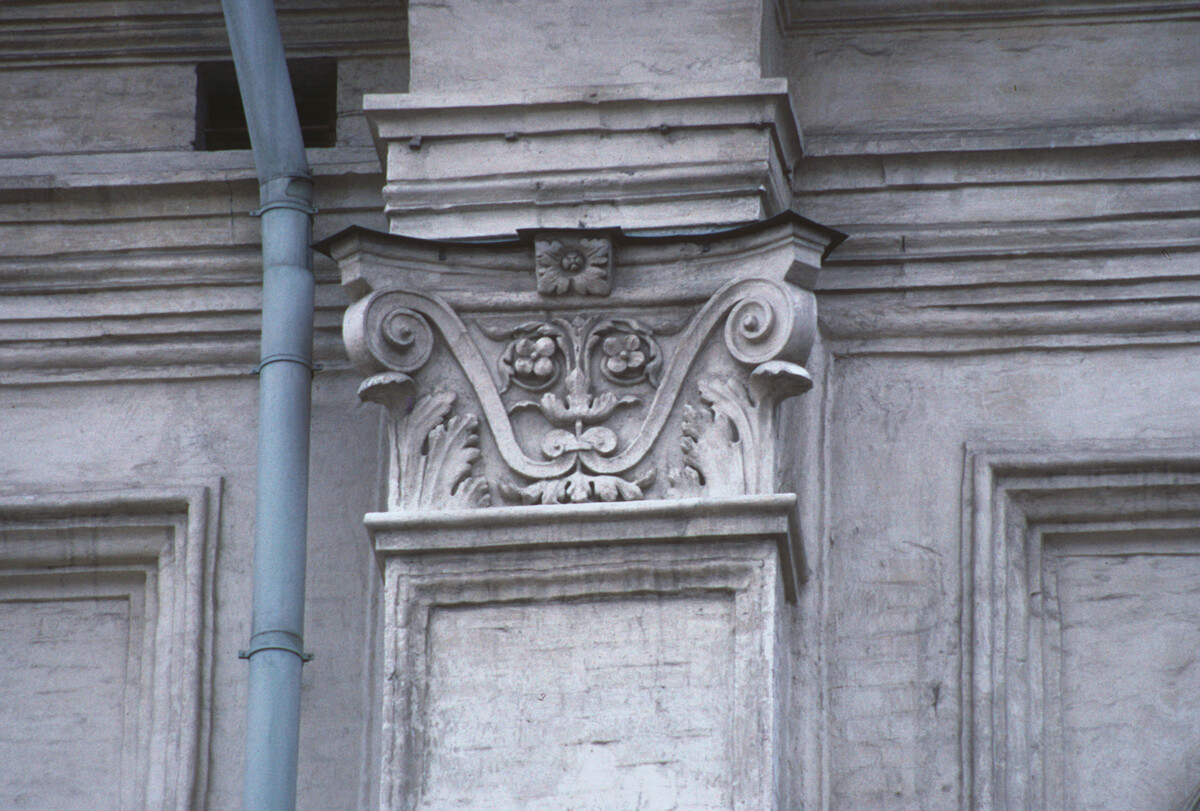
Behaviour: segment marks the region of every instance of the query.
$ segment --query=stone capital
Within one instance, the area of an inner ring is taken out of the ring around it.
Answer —
[[[352,229],[320,245],[340,263],[346,287],[355,300],[346,313],[345,334],[350,355],[369,376],[360,389],[361,398],[386,406],[390,422],[388,510],[406,514],[491,508],[685,500],[713,501],[776,494],[781,443],[776,424],[778,403],[812,385],[805,364],[816,334],[814,280],[823,257],[843,237],[789,212],[751,227],[687,237],[632,237],[618,230],[534,230],[502,243],[433,242]]]

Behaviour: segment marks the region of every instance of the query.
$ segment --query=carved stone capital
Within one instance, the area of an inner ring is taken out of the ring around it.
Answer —
[[[617,230],[533,231],[505,243],[429,242],[351,228],[320,246],[337,260],[354,301],[346,313],[345,338],[352,358],[369,374],[359,395],[388,408],[391,428],[388,509],[431,510],[494,506],[737,497],[777,492],[777,403],[812,386],[805,365],[816,335],[815,275],[824,256],[842,235],[790,213],[749,227],[711,234],[669,237],[630,237]]]
[[[778,470],[798,439],[778,434],[778,403],[812,386],[805,365],[817,335],[814,283],[820,263],[843,236],[790,213],[745,228],[701,235],[635,238],[616,230],[534,230],[504,242],[436,242],[352,229],[317,246],[338,260],[352,303],[345,315],[348,352],[367,375],[359,395],[388,409],[388,504],[364,518],[383,571],[383,669],[381,719],[380,809],[576,808],[595,795],[632,808],[651,796],[653,807],[786,809],[789,669],[785,601],[796,601],[803,571],[794,494],[778,492]]]

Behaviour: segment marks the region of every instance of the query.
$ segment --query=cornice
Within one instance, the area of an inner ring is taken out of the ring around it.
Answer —
[[[200,152],[181,150],[45,154],[33,156],[0,155],[0,191],[46,189],[65,190],[79,188],[177,185],[257,179],[251,150]],[[374,150],[368,147],[344,147],[307,150],[314,177],[332,177],[346,175],[380,175],[381,170]]]
[[[787,79],[773,78],[705,83],[673,83],[394,94],[364,95],[364,111],[386,167],[385,208],[391,230],[470,238],[502,234],[518,227],[592,227],[638,223],[644,228],[672,229],[681,225],[710,228],[718,224],[756,220],[787,208],[790,169],[802,154],[802,140]]]
[[[1146,146],[1169,149],[1184,145],[1194,145],[1200,138],[1200,121],[1183,120],[1133,125],[1108,125],[1103,123],[1073,126],[962,128],[947,127],[935,130],[891,130],[869,131],[853,128],[833,130],[808,127],[805,131],[805,158],[811,158],[927,154],[931,155],[1006,151],[1018,153],[1051,149],[1061,150],[1093,148]]]
[[[731,239],[767,234],[784,226],[811,232],[814,238],[824,244],[822,260],[847,239],[847,235],[809,219],[793,211],[784,211],[770,218],[713,230],[690,230],[674,233],[632,233],[618,227],[593,229],[583,228],[552,229],[557,233],[567,233],[581,236],[603,234],[617,244],[633,247],[646,246],[677,245],[682,241],[703,245],[712,245]],[[355,225],[314,243],[313,249],[334,259],[339,254],[338,246],[353,240],[358,250],[367,245],[405,247],[427,247],[440,250],[455,249],[477,253],[482,246],[497,251],[515,250],[533,245],[542,229],[519,229],[513,236],[482,240],[448,239],[430,239],[378,231]]]
[[[1200,216],[1194,204],[1200,187],[1193,142],[969,153],[911,153],[884,157],[850,156],[805,159],[798,174],[797,201],[803,210],[854,235],[825,265],[818,288],[827,343],[837,352],[963,353],[1058,347],[1085,347],[1195,343],[1200,277],[1195,270],[1200,251]]]
[[[77,3],[54,14],[55,4],[5,1],[0,23],[0,70],[32,67],[93,66],[138,63],[186,63],[206,59],[229,59],[229,45],[223,17],[218,3],[141,2],[142,13],[131,13],[127,3]],[[330,55],[407,56],[407,24],[403,12],[374,3],[299,6],[290,2],[279,9],[279,18],[290,56]]]
[[[1151,23],[1200,18],[1200,3],[1190,0],[1130,2],[1126,0],[1059,0],[1053,4],[1033,0],[951,0],[945,3],[933,0],[785,0],[780,4],[784,28],[789,37],[812,36],[858,31],[925,30],[932,28],[978,28]]]

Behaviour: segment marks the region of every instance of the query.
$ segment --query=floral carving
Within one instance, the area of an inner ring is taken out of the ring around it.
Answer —
[[[381,290],[358,309],[378,340],[369,346],[371,358],[402,373],[429,359],[431,340],[443,340],[489,429],[484,438],[474,417],[455,413],[453,393],[440,390],[442,371],[423,373],[434,388],[416,398],[415,385],[406,374],[386,373],[369,381],[364,397],[385,403],[392,413],[393,437],[389,505],[433,508],[484,504],[490,498],[488,484],[475,474],[481,445],[503,463],[506,479],[490,483],[506,500],[526,504],[635,500],[649,497],[728,496],[771,492],[776,486],[772,437],[775,435],[776,404],[812,386],[807,370],[795,362],[807,356],[815,315],[812,303],[780,282],[762,278],[735,279],[718,288],[697,311],[664,302],[636,310],[645,320],[547,304],[544,318],[522,320],[500,312],[464,322],[444,298],[402,290]],[[682,434],[675,454],[660,442],[665,426],[676,424]],[[689,381],[698,381],[699,401],[678,402]],[[663,456],[683,453],[679,467],[671,470]],[[659,341],[674,334],[666,357]],[[725,354],[715,351],[722,331]],[[693,377],[701,365],[708,376]]]
[[[610,242],[603,238],[570,240],[565,239],[539,240],[535,243],[535,272],[538,292],[545,296],[563,295],[573,291],[579,295],[607,296],[610,292],[609,268],[610,264]]]
[[[502,482],[498,485],[502,495],[508,500],[525,504],[581,503],[596,500],[608,502],[620,500],[629,501],[644,499],[646,490],[653,484],[655,477],[653,470],[632,482],[615,475],[591,475],[578,470],[561,479],[540,481],[524,487],[518,487]]]
[[[618,407],[639,404],[641,399],[631,396],[618,396],[612,392],[593,393],[587,376],[582,368],[576,366],[566,375],[567,393],[562,397],[552,392],[545,393],[539,401],[520,401],[511,409],[536,408],[550,424],[557,427],[545,435],[541,444],[542,453],[548,458],[555,459],[568,454],[574,454],[575,462],[572,474],[560,479],[535,482],[527,487],[515,487],[502,483],[500,489],[505,498],[524,503],[544,503],[629,500],[644,498],[644,488],[652,484],[653,478],[630,482],[613,475],[591,475],[583,470],[586,465],[581,456],[581,452],[592,451],[604,456],[613,453],[618,447],[618,437],[614,431],[597,423],[605,422]]]
[[[558,332],[554,327],[544,324],[534,324],[521,326],[514,332],[517,336],[509,343],[501,357],[498,368],[502,383],[501,390],[507,390],[510,380],[529,391],[543,391],[555,385],[559,380],[564,363],[561,346],[557,338]]]
[[[605,339],[602,345],[606,356],[604,369],[609,373],[617,377],[630,374],[640,374],[645,365],[646,358],[645,353],[641,351],[641,344],[636,335],[614,336]]]
[[[669,493],[676,497],[704,495],[715,496],[738,495],[755,492],[762,462],[758,457],[760,451],[757,408],[743,385],[726,380],[706,379],[699,382],[700,398],[704,408],[685,405],[683,409],[681,449],[684,465],[668,473]]]
[[[457,396],[453,392],[441,390],[414,398],[415,383],[406,374],[384,373],[368,379],[359,389],[361,399],[382,403],[388,409],[392,420],[391,428],[393,463],[393,478],[389,486],[389,504],[395,508],[457,508],[487,506],[492,502],[486,479],[473,473],[479,455],[479,420],[474,414],[449,416]]]
[[[633,385],[646,381],[657,387],[661,376],[663,357],[651,330],[633,319],[609,319],[596,329],[591,340],[593,344],[599,341],[603,357],[600,366],[601,373],[608,381],[621,385]]]
[[[572,460],[573,465],[565,475],[534,482],[526,486],[500,485],[500,491],[508,500],[530,503],[630,500],[643,498],[654,478],[651,473],[634,481],[589,469],[587,456],[607,457],[618,450],[620,441],[615,431],[603,425],[619,408],[641,404],[641,397],[595,390],[591,364],[598,363],[602,379],[623,387],[648,382],[658,384],[663,358],[652,329],[632,319],[592,316],[524,323],[508,330],[480,327],[493,340],[508,340],[497,366],[503,392],[510,383],[531,392],[544,392],[538,400],[519,400],[508,407],[510,413],[524,409],[536,410],[552,428],[543,435],[539,450],[547,460]],[[564,368],[565,391],[553,391]]]

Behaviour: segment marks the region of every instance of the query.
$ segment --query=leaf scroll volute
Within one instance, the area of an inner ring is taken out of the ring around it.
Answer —
[[[750,368],[751,380],[761,379],[770,384],[762,388],[762,394],[772,402],[761,401],[760,417],[769,421],[777,400],[800,393],[809,377],[802,365],[807,359],[816,337],[816,301],[811,292],[794,288],[780,281],[762,278],[748,278],[730,282],[718,290],[691,320],[664,366],[660,382],[637,434],[609,459],[585,450],[582,459],[596,473],[617,474],[633,468],[650,453],[669,417],[674,412],[696,359],[708,345],[715,330],[722,330],[726,349],[735,361]],[[781,368],[796,371],[797,386],[772,385],[780,381],[774,372]],[[761,436],[772,436],[771,431],[763,430]]]

